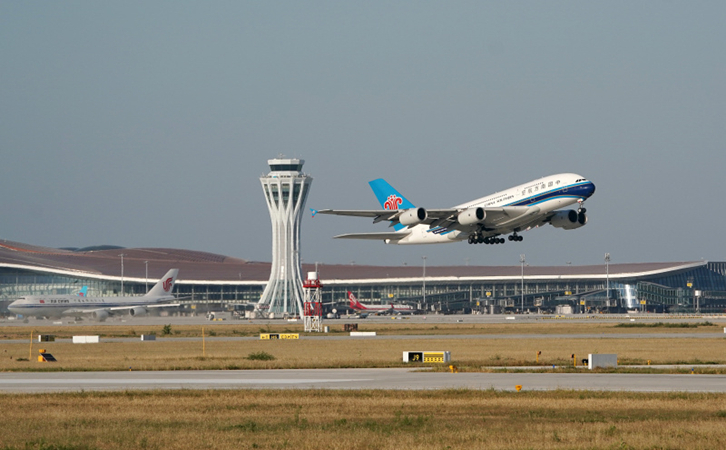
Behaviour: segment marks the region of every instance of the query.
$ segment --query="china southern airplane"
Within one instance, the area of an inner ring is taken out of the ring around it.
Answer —
[[[569,173],[563,173],[545,177],[484,197],[447,209],[427,209],[416,207],[383,179],[368,182],[383,208],[379,210],[312,210],[313,214],[327,214],[373,218],[373,224],[388,220],[395,231],[389,232],[355,233],[338,235],[334,238],[381,240],[388,244],[429,244],[454,242],[466,240],[470,243],[501,244],[505,242],[504,235],[511,241],[523,241],[519,233],[548,223],[554,227],[569,230],[584,226],[588,222],[583,202],[594,194],[595,185],[580,175]],[[559,209],[578,203],[578,209]]]
[[[75,295],[52,295],[28,296],[20,298],[9,305],[8,310],[13,313],[29,316],[48,317],[60,317],[64,315],[89,315],[95,319],[102,321],[110,315],[120,312],[127,312],[133,316],[140,316],[148,314],[150,308],[155,308],[179,306],[179,304],[163,303],[177,299],[171,294],[178,274],[178,269],[171,269],[145,295],[133,297],[91,297]]]

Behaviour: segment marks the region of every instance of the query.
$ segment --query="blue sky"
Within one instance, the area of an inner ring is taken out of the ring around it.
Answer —
[[[363,209],[379,207],[366,182],[382,176],[419,207],[448,207],[549,174],[574,171],[594,181],[598,190],[588,202],[589,225],[569,232],[548,227],[526,233],[524,242],[495,246],[459,244],[401,247],[372,242],[331,240],[341,232],[386,231],[385,224],[372,225],[366,218],[304,217],[302,255],[305,262],[399,265],[419,265],[424,254],[429,265],[517,265],[523,252],[532,265],[600,264],[608,251],[614,262],[725,260],[722,226],[726,219],[721,199],[726,187],[726,51],[726,3],[717,2],[4,2],[0,3],[0,173],[0,238],[55,247],[112,244],[130,247],[167,247],[200,250],[260,261],[271,260],[270,223],[259,181],[269,159],[280,154],[306,159],[304,171],[314,177],[307,207]]]

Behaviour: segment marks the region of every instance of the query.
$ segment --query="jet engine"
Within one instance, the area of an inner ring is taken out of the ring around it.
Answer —
[[[399,222],[404,225],[410,226],[419,224],[426,220],[428,216],[426,210],[423,208],[411,208],[401,213],[398,218]]]
[[[587,222],[587,215],[583,212],[578,212],[574,210],[569,210],[567,211],[559,211],[551,218],[550,223],[553,227],[569,230],[575,229],[584,226]]]
[[[108,319],[109,313],[106,311],[100,310],[102,311],[94,311],[92,314],[93,319],[100,321],[105,321],[107,317]]]
[[[472,225],[480,222],[485,219],[486,215],[484,208],[480,207],[470,208],[463,211],[457,216],[457,221],[462,225]]]
[[[143,316],[147,314],[148,314],[148,310],[144,307],[135,307],[130,309],[129,314],[132,316]]]

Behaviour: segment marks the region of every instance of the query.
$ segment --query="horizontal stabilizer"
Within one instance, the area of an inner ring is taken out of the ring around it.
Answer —
[[[345,216],[366,217],[375,218],[379,216],[394,216],[398,214],[399,210],[336,210],[327,209],[315,211],[316,214],[320,214],[337,215]]]
[[[408,233],[390,232],[374,232],[370,233],[352,233],[339,235],[334,237],[336,239],[352,239],[375,240],[398,240],[402,239],[408,235]]]

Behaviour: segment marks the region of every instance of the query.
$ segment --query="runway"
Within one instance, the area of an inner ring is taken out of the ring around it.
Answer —
[[[292,370],[200,371],[100,372],[0,373],[0,393],[17,393],[145,390],[156,389],[170,390],[177,389],[368,389],[419,390],[436,389],[515,390],[515,385],[521,385],[523,390],[554,390],[558,389],[651,392],[726,392],[726,375],[551,373],[451,373],[419,371],[408,369],[298,369]]]
[[[620,323],[641,321],[677,323],[710,321],[726,325],[726,315],[684,315],[641,313],[637,314],[572,314],[568,315],[526,314],[508,315],[504,314],[484,315],[477,314],[457,315],[430,314],[426,315],[394,316],[369,316],[364,319],[357,316],[343,316],[337,319],[324,319],[325,325],[336,327],[346,323],[373,324],[470,324],[535,323],[539,322],[552,323],[562,322],[575,323]],[[0,326],[56,326],[73,327],[77,326],[162,325],[170,324],[175,325],[279,325],[302,326],[301,320],[268,319],[227,319],[219,321],[211,321],[203,315],[191,316],[153,316],[131,317],[127,315],[118,315],[101,322],[87,319],[78,321],[70,317],[59,319],[39,319],[31,317],[22,320],[0,318]]]

